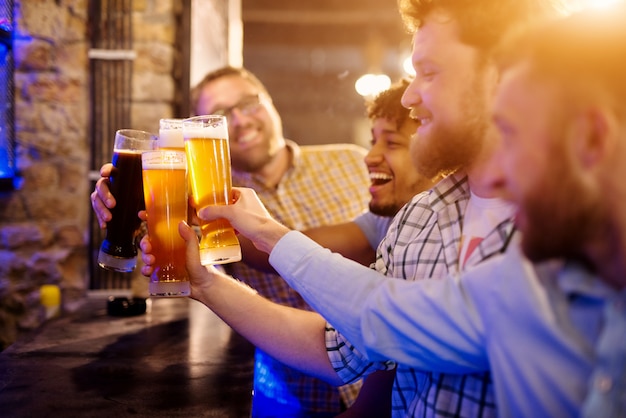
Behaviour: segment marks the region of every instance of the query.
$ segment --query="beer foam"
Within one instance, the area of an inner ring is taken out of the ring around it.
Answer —
[[[186,162],[184,154],[185,153],[172,151],[169,152],[166,151],[162,152],[146,153],[142,154],[142,169],[175,169],[186,170]]]
[[[221,138],[228,139],[228,133],[226,124],[217,125],[209,126],[203,126],[199,123],[192,126],[184,126],[183,130],[184,138]]]
[[[142,154],[148,150],[136,149],[130,149],[114,148],[114,153],[121,154],[134,154],[132,155],[138,154]]]
[[[184,148],[184,140],[182,132],[182,129],[161,129],[159,132],[159,138],[156,145],[160,148]]]

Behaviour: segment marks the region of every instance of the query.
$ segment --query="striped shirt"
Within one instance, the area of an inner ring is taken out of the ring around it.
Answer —
[[[376,270],[390,277],[412,280],[431,278],[443,278],[459,271],[459,255],[462,232],[463,215],[470,197],[469,184],[464,173],[456,173],[439,182],[434,188],[415,197],[396,215],[385,238],[377,250]],[[495,417],[496,412],[491,379],[488,373],[456,375],[420,371],[398,364],[392,395],[392,416],[397,417]],[[349,382],[375,370],[389,368],[389,364],[373,365],[352,347],[344,337],[329,326],[326,335],[326,342],[329,358],[344,381]],[[475,265],[494,255],[504,251],[513,233],[513,223],[510,218],[499,224],[478,246],[466,262],[465,268]]]
[[[344,144],[300,146],[288,140],[287,145],[292,155],[292,164],[276,188],[269,188],[254,174],[232,170],[233,186],[253,188],[273,218],[292,229],[300,230],[350,221],[366,210],[370,197],[368,189],[370,182],[364,159],[367,150],[356,145]],[[361,382],[338,389],[320,380],[291,369],[257,349],[255,369],[255,391],[261,391],[265,396],[282,403],[302,405],[302,410],[324,412],[338,412],[341,404],[341,395],[345,404],[350,405],[356,397]],[[245,282],[265,297],[280,304],[307,310],[311,310],[307,303],[277,275],[256,270],[240,262],[223,266],[229,274]]]

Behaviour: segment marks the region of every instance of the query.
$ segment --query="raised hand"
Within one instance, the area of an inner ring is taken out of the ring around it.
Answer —
[[[231,225],[241,234],[249,239],[260,250],[270,254],[272,249],[279,239],[287,233],[289,229],[273,219],[262,203],[253,189],[247,188],[239,188],[233,187],[232,190],[234,203],[230,205],[214,205],[204,207],[198,210],[198,217],[205,220],[214,220],[220,218],[224,218],[230,221]]]
[[[109,177],[113,168],[112,163],[106,163],[101,167],[100,172],[101,177],[97,182],[94,190],[91,195],[91,199],[92,207],[97,217],[100,228],[102,229],[106,229],[106,223],[111,219],[112,215],[110,209],[115,206],[116,202],[109,188]]]

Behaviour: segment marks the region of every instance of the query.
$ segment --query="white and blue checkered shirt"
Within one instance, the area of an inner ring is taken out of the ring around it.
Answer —
[[[381,243],[377,252],[376,270],[390,277],[412,280],[432,278],[443,278],[459,271],[459,256],[462,233],[463,216],[470,197],[469,185],[465,174],[457,173],[444,179],[429,191],[416,196],[396,215],[385,238]],[[478,373],[465,375],[424,372],[400,364],[397,368],[392,397],[392,416],[397,417],[489,417],[497,415],[491,380],[489,373]],[[329,325],[326,334],[326,342],[329,358],[344,381],[352,381],[376,369],[390,368],[389,364],[373,364],[365,359],[346,339]],[[510,218],[499,224],[479,245],[467,261],[464,268],[468,268],[504,251],[513,234],[513,223]]]

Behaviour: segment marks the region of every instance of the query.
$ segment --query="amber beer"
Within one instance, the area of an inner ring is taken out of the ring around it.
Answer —
[[[159,150],[142,153],[144,198],[147,214],[147,225],[152,247],[152,253],[155,258],[154,269],[150,279],[149,292],[151,296],[189,296],[190,292],[189,282],[185,262],[185,243],[178,231],[178,224],[183,220],[187,220],[187,186],[185,154],[181,151]]]
[[[197,209],[210,205],[230,205],[231,188],[232,184],[231,175],[231,165],[226,118],[222,116],[209,115],[195,117],[187,119],[183,122],[183,135],[192,195],[194,205]],[[200,221],[201,238],[200,245],[201,264],[205,265],[230,263],[241,260],[241,249],[235,233],[229,222],[223,218],[209,222]]]
[[[124,129],[116,131],[112,162],[113,166],[109,179],[111,192],[116,201],[115,207],[111,209],[112,216],[111,220],[107,222],[106,235],[102,243],[98,256],[98,264],[103,268],[120,272],[130,272],[135,268],[137,252],[135,237],[142,222],[138,217],[138,212],[144,209],[141,156],[144,151],[153,150],[156,145],[156,136],[148,132],[129,129]]]

